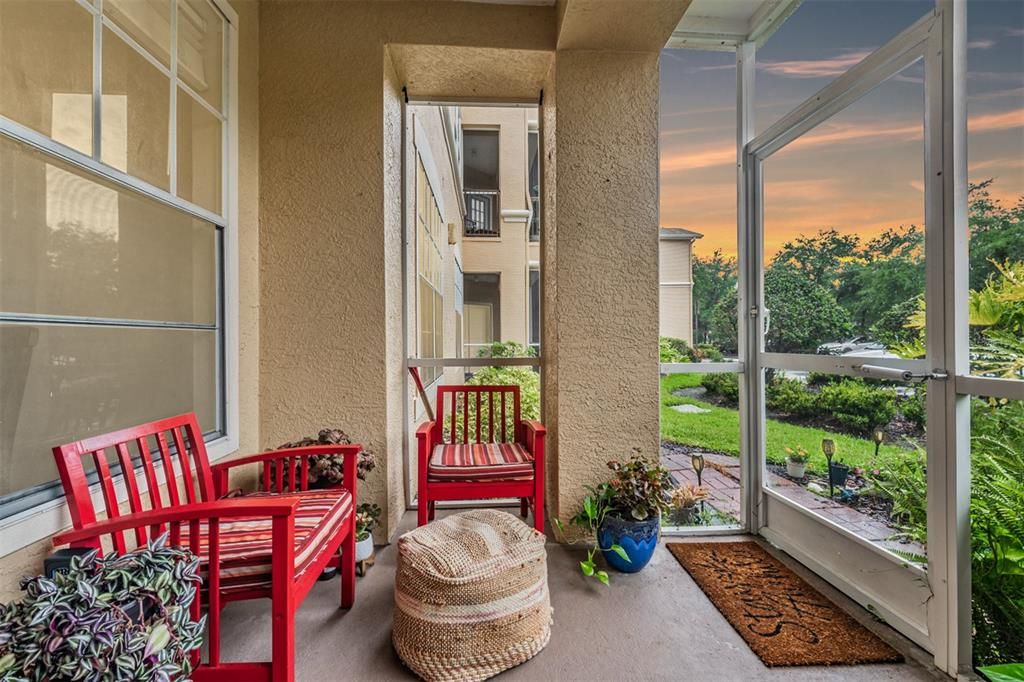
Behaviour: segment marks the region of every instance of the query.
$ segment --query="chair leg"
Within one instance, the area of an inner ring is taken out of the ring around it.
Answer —
[[[535,486],[535,490],[533,499],[534,513],[534,523],[535,529],[541,533],[545,533],[545,525],[543,481],[539,481]]]
[[[524,497],[520,499],[520,511],[521,517],[525,519],[528,515],[529,498]]]
[[[341,608],[350,609],[354,603],[355,593],[356,564],[355,557],[355,527],[354,516],[348,533],[342,544],[341,570]]]
[[[276,601],[272,601],[272,654],[270,679],[274,682],[295,682],[295,605],[289,596],[287,605]]]
[[[431,504],[425,490],[421,487],[420,492],[420,497],[418,501],[417,518],[417,525],[422,526],[429,522],[429,513],[431,508]]]
[[[432,521],[435,519],[436,505],[436,501],[431,501],[429,505],[429,520]]]

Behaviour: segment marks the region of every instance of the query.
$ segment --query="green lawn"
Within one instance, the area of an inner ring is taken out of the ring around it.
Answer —
[[[699,386],[702,378],[700,374],[679,374],[661,377],[661,435],[663,440],[739,456],[739,414],[737,410],[715,406],[699,400],[672,395],[672,391]],[[914,455],[912,450],[890,445],[881,446],[878,463],[872,464],[874,445],[870,440],[831,432],[817,428],[800,426],[769,419],[767,425],[767,460],[781,465],[785,459],[785,448],[803,447],[810,455],[807,469],[824,475],[826,468],[826,460],[821,450],[821,439],[828,438],[834,439],[837,449],[836,459],[852,466],[859,466],[867,469],[875,467],[885,469],[890,462]],[[686,414],[670,409],[670,405],[693,404],[711,412],[698,414]]]

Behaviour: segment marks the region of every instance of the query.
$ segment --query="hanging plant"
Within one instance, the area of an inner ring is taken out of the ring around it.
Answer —
[[[198,559],[186,550],[166,546],[166,534],[140,549],[121,555],[113,553],[101,558],[96,551],[72,558],[70,570],[51,579],[40,576],[23,578],[20,586],[26,594],[21,600],[0,606],[0,681],[22,681],[81,680],[111,682],[150,680],[157,682],[188,679],[192,669],[190,654],[202,646],[205,617],[193,621],[190,608],[201,582]]]

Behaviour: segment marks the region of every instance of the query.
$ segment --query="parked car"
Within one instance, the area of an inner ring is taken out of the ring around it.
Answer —
[[[820,354],[839,355],[848,354],[859,351],[877,351],[884,350],[884,345],[871,339],[870,337],[861,335],[845,341],[825,343],[818,346],[817,351]]]

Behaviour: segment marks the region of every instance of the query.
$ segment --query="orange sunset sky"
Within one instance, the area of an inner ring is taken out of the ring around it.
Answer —
[[[889,227],[910,224],[923,225],[923,145],[924,67],[918,62],[772,157],[765,164],[765,240],[767,257],[792,237],[830,227],[869,239]],[[660,162],[661,166],[661,225],[687,228],[703,234],[695,248],[696,255],[708,255],[717,247],[730,254],[736,253],[735,174],[735,58],[733,53],[664,49],[661,62]],[[807,0],[757,53],[756,92],[756,130],[760,132],[933,8],[931,0]],[[1009,205],[1024,194],[1024,3],[1019,0],[971,0],[968,6],[968,163],[970,181],[994,178],[991,195]]]

